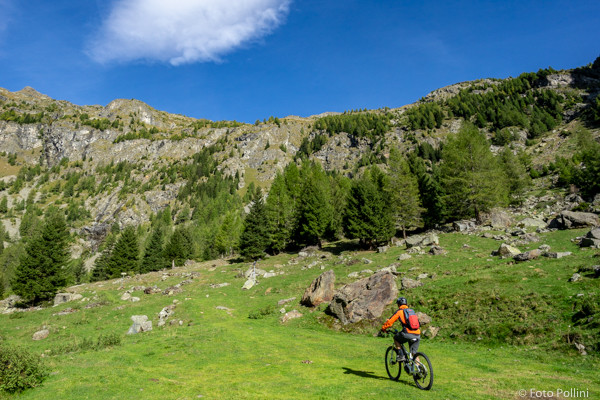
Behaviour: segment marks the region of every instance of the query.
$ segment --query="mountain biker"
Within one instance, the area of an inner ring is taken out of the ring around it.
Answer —
[[[384,333],[388,329],[399,319],[402,325],[402,330],[394,336],[394,343],[398,353],[397,361],[405,361],[400,349],[402,343],[410,342],[410,351],[413,357],[418,349],[420,341],[420,329],[412,330],[407,326],[407,322],[403,311],[408,308],[406,298],[402,297],[399,297],[396,302],[399,308],[383,325],[381,329]]]

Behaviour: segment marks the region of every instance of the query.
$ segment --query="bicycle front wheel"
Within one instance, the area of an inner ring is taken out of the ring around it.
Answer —
[[[402,363],[396,361],[397,355],[396,349],[392,346],[387,348],[385,355],[385,364],[387,373],[390,379],[394,380],[398,380],[400,376],[402,369]]]
[[[414,359],[414,367],[415,365],[413,376],[415,383],[420,389],[425,390],[430,390],[433,384],[433,371],[431,363],[428,357],[424,353],[416,352]]]

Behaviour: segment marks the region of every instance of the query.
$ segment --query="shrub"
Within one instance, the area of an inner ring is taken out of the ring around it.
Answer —
[[[49,373],[46,368],[42,363],[40,357],[32,354],[25,350],[17,347],[9,347],[5,345],[0,345],[0,393],[2,391],[11,393],[20,392],[28,388],[39,386]]]

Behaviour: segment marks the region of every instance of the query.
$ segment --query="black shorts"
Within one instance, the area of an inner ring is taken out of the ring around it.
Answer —
[[[419,345],[420,341],[420,335],[408,333],[402,331],[394,336],[394,340],[400,343],[409,343],[410,353],[414,355],[418,350]]]

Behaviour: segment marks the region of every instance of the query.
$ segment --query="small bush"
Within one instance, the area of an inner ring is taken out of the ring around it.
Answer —
[[[11,393],[20,392],[26,389],[39,386],[49,374],[40,357],[32,354],[25,350],[17,347],[9,347],[5,345],[0,345],[0,393],[2,391]]]
[[[269,306],[262,309],[250,312],[248,318],[251,319],[261,319],[273,314],[277,312],[276,308],[272,306]]]

